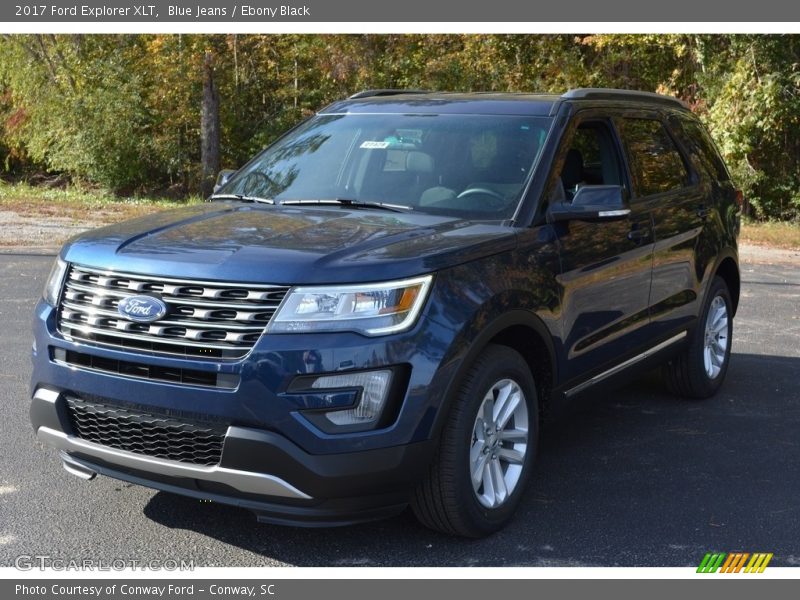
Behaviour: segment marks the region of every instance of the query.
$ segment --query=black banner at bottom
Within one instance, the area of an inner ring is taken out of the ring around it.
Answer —
[[[402,580],[380,579],[324,579],[302,580],[264,578],[235,580],[218,579],[188,580],[150,579],[130,579],[0,580],[0,599],[22,598],[62,600],[109,599],[130,600],[164,598],[175,600],[218,600],[222,598],[260,598],[264,600],[305,600],[346,598],[350,600],[493,600],[505,597],[522,599],[539,597],[572,598],[632,598],[653,600],[718,596],[724,594],[727,600],[740,597],[752,598],[758,584],[758,594],[770,597],[789,597],[790,590],[797,591],[797,581],[789,579],[740,579],[700,576],[690,579],[655,580],[649,579],[621,580],[604,579],[598,580],[510,579],[476,580],[406,579]]]

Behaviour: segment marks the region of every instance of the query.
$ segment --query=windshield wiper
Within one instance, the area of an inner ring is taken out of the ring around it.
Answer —
[[[377,202],[363,201],[345,198],[333,198],[329,199],[291,200],[284,200],[279,203],[282,205],[310,205],[333,204],[356,208],[368,208],[384,210],[395,212],[404,212],[414,210],[410,206],[387,203]]]
[[[212,195],[210,198],[211,201],[216,200],[236,200],[244,202],[248,202],[268,204],[274,204],[274,200],[269,198],[264,198],[239,194],[220,194],[216,195]]]

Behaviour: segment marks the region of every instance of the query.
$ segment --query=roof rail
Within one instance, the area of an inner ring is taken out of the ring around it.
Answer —
[[[673,97],[655,93],[642,91],[605,88],[579,88],[569,90],[560,97],[563,99],[573,100],[577,99],[620,100],[643,101],[687,108],[688,106],[684,101]]]
[[[355,99],[373,97],[390,96],[404,94],[422,94],[431,93],[427,90],[415,89],[371,89],[369,90],[364,90],[356,93],[350,96],[349,99]]]

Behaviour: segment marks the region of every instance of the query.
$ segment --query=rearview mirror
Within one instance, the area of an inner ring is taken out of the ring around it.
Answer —
[[[232,169],[224,169],[219,172],[213,189],[213,193],[217,193],[217,191],[225,185],[236,171]]]
[[[614,185],[585,185],[578,189],[571,203],[560,203],[552,204],[548,210],[548,221],[553,222],[575,220],[598,221],[608,221],[626,218],[631,212],[626,199],[626,190],[622,186]]]

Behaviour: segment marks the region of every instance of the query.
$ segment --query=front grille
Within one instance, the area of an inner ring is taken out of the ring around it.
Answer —
[[[68,396],[66,400],[70,421],[78,437],[104,446],[153,457],[202,465],[214,465],[219,464],[226,428],[220,425],[182,419],[124,408]]]
[[[210,282],[119,273],[71,265],[62,294],[58,316],[58,329],[66,339],[99,345],[117,347],[157,354],[179,355],[187,357],[239,358],[249,351],[263,332],[289,288],[281,286]],[[142,294],[158,296],[168,307],[167,315],[153,323],[138,323],[121,317],[117,311],[118,304],[125,297]]]
[[[57,363],[98,372],[145,380],[224,389],[235,389],[238,385],[240,380],[238,375],[145,364],[137,362],[107,358],[60,348],[51,348],[51,360]]]

